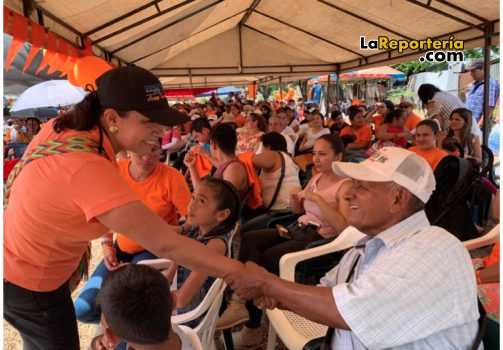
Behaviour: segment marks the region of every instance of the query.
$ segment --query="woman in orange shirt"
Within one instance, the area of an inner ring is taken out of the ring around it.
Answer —
[[[416,127],[415,141],[416,145],[409,148],[409,150],[417,154],[425,159],[433,170],[433,172],[439,163],[448,153],[437,147],[436,143],[437,141],[437,135],[439,132],[439,125],[435,120],[427,119],[420,122]]]
[[[372,136],[372,131],[370,127],[366,122],[364,116],[364,111],[357,106],[350,106],[348,109],[349,117],[351,125],[346,127],[341,130],[340,135],[345,145],[346,149],[344,161],[359,162],[365,158],[365,151],[367,151],[371,144]]]
[[[26,348],[80,350],[76,318],[70,291],[70,283],[77,269],[84,276],[88,259],[80,259],[86,255],[89,242],[102,236],[109,231],[118,232],[130,238],[157,256],[169,259],[192,270],[215,277],[222,277],[243,268],[242,264],[222,256],[191,239],[179,235],[174,227],[169,225],[140,201],[138,196],[120,175],[115,164],[115,156],[119,151],[128,150],[144,155],[157,148],[165,126],[172,126],[184,123],[189,118],[168,107],[161,82],[151,72],[138,67],[129,66],[112,69],[96,79],[97,91],[89,92],[83,100],[61,116],[46,123],[29,145],[24,156],[6,184],[4,222],[4,318],[20,332]]]
[[[161,217],[164,221],[173,226],[178,225],[177,210],[180,215],[187,216],[187,208],[191,198],[191,194],[182,174],[175,169],[159,162],[160,152],[157,148],[147,155],[140,155],[129,151],[130,159],[117,161],[120,174],[135,191],[146,206]],[[99,323],[100,317],[100,310],[96,306],[95,301],[103,280],[109,272],[121,266],[125,263],[131,263],[135,264],[142,260],[158,258],[156,256],[126,236],[117,233],[116,241],[113,243],[113,233],[103,236],[101,244],[104,258],[96,268],[89,280],[79,294],[74,303],[77,320],[86,323]],[[179,225],[178,231],[183,234],[189,227]]]

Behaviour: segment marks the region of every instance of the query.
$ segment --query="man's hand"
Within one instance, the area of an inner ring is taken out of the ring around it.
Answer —
[[[263,296],[254,300],[254,304],[260,309],[262,310],[267,309],[281,308],[281,304],[274,298],[267,296]]]
[[[231,274],[225,277],[225,281],[235,292],[241,299],[246,300],[257,299],[264,296],[264,289],[266,282],[271,279],[278,278],[261,267],[252,262],[247,262],[244,268],[237,272]]]

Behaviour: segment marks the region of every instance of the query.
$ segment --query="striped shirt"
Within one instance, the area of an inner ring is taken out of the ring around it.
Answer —
[[[352,331],[336,329],[332,341],[332,349],[337,350],[358,349],[393,349],[397,350],[452,349],[471,349],[478,330],[478,313],[476,283],[469,254],[460,241],[443,229],[430,225],[423,210],[413,215],[376,236],[363,238],[344,256],[339,265],[327,274],[321,281],[322,286],[332,287],[333,296],[340,313]],[[360,256],[355,270],[353,282],[345,283],[351,265]]]
[[[461,100],[455,96],[447,92],[439,91],[433,97],[428,103],[427,112],[428,119],[438,114],[439,116],[439,121],[441,129],[442,130],[448,131],[450,127],[450,116],[452,112],[456,109],[461,108],[466,108],[465,104]],[[474,118],[472,125],[471,133],[480,137],[478,138],[482,140],[482,135],[480,130],[477,125],[477,123]]]
[[[471,86],[467,96],[466,103],[466,107],[471,111],[473,116],[477,122],[479,121],[483,112],[484,96],[484,82],[475,82]],[[489,91],[489,107],[495,107],[497,101],[499,97],[499,85],[494,79],[490,78]]]

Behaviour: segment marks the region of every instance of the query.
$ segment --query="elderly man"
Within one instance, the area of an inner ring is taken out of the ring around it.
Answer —
[[[471,349],[478,331],[478,316],[476,284],[468,252],[456,238],[443,229],[430,225],[423,209],[435,186],[434,175],[425,160],[404,149],[389,147],[381,150],[360,164],[336,162],[332,165],[335,173],[353,179],[353,187],[345,194],[351,209],[346,221],[366,235],[344,256],[339,265],[325,276],[318,287],[301,285],[281,280],[250,262],[240,273],[227,276],[226,281],[243,298],[254,298],[258,306],[271,308],[277,306],[291,310],[307,318],[334,328],[327,340],[334,349]]]

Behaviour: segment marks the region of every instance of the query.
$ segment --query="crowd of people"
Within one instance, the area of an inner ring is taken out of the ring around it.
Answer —
[[[388,100],[343,107],[335,102],[325,117],[315,104],[308,105],[302,100],[248,101],[234,94],[226,103],[214,95],[206,103],[168,105],[156,76],[136,66],[113,69],[97,79],[97,90],[87,94],[83,101],[41,127],[27,124],[30,145],[7,183],[4,255],[4,318],[20,331],[26,349],[79,349],[76,321],[102,324],[103,333],[93,339],[93,349],[144,348],[145,344],[178,350],[187,345],[182,332],[171,326],[169,314],[191,311],[201,302],[216,278],[222,278],[235,291],[216,328],[225,329],[246,322],[242,330],[232,334],[235,347],[254,345],[262,341],[260,326],[263,308],[281,307],[333,328],[326,339],[333,349],[391,348],[396,349],[448,348],[471,349],[478,335],[477,281],[487,278],[486,272],[474,273],[469,255],[458,239],[444,229],[431,225],[423,210],[435,188],[435,168],[448,156],[466,158],[475,170],[483,163],[479,123],[481,119],[472,91],[466,104],[426,83],[417,91],[426,111],[425,120],[414,113],[414,103],[403,101],[396,105]],[[351,225],[366,235],[315,287],[279,280],[279,259],[285,254],[301,250],[311,243],[336,237]],[[70,291],[86,274],[89,241],[101,238],[103,259],[73,302]],[[138,265],[139,261],[160,257],[173,261],[163,273]],[[238,259],[229,258],[229,238],[237,223],[241,223]],[[294,215],[288,225],[269,227],[270,218],[286,213]],[[25,132],[15,125],[8,135],[16,140]],[[476,83],[480,66],[476,61],[470,68]],[[56,142],[61,145],[56,152],[43,152]],[[487,280],[499,282],[499,270],[496,278],[492,273]],[[177,288],[171,295],[169,285]]]

